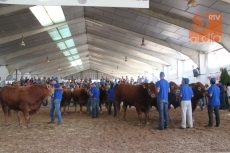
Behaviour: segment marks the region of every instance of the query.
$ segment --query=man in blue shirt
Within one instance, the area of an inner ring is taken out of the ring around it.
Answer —
[[[99,109],[98,111],[99,107],[99,101],[100,91],[98,87],[97,88],[97,84],[95,81],[92,85],[92,87],[89,93],[92,99],[91,98],[92,106],[92,118],[98,118],[98,117],[99,112],[98,114]]]
[[[164,72],[160,72],[160,81],[157,82],[157,87],[156,91],[158,94],[157,99],[159,115],[160,124],[159,126],[159,130],[163,130],[167,128],[168,128],[169,124],[169,120],[168,107],[168,94],[170,91],[170,87],[168,81],[167,82],[164,78],[165,76]]]
[[[182,87],[180,89],[181,105],[181,118],[182,116],[181,128],[184,129],[186,128],[186,117],[187,115],[187,119],[189,128],[192,128],[193,126],[192,112],[191,99],[194,95],[193,94],[192,88],[188,86],[189,82],[189,79],[187,78],[183,78],[182,81]]]
[[[56,113],[58,118],[58,124],[62,124],[62,118],[60,109],[60,105],[62,97],[62,90],[63,90],[61,85],[58,82],[57,78],[53,78],[51,84],[53,85],[54,89],[53,100],[51,104],[50,112],[51,122],[49,123],[53,123],[55,122],[55,118],[54,109]]]
[[[114,116],[115,118],[117,114],[115,101],[114,98],[114,84],[112,81],[110,84],[110,87],[107,92],[109,97],[109,107],[108,112],[110,116],[111,114],[111,108],[113,104],[114,110]]]
[[[222,85],[221,81],[219,81],[220,95],[220,109],[221,109],[225,110],[226,108],[225,95],[225,89],[224,85]]]
[[[87,102],[87,109],[88,115],[91,115],[91,111],[92,113],[91,109],[92,97],[91,98],[90,93],[92,88],[92,84],[90,84],[90,89],[88,89],[87,93],[89,96],[89,98]]]
[[[216,83],[216,79],[215,78],[211,78],[210,81],[211,86],[209,87],[208,92],[209,95],[208,108],[209,124],[205,127],[212,127],[213,125],[213,111],[215,112],[216,120],[216,127],[219,127],[220,123],[219,107],[220,105],[220,88],[214,83]]]

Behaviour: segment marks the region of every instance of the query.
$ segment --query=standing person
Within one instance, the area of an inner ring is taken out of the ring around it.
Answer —
[[[187,116],[188,126],[190,128],[194,127],[193,126],[192,111],[191,103],[191,99],[194,95],[193,94],[192,88],[188,86],[189,82],[189,79],[187,78],[183,78],[182,83],[183,84],[181,88],[180,89],[181,105],[181,118],[182,116],[181,128],[184,129],[186,128],[186,118]]]
[[[90,94],[92,88],[92,84],[90,84],[90,89],[88,89],[87,93],[89,96],[89,98],[87,102],[87,110],[89,117],[91,115],[92,111],[91,110],[92,98]]]
[[[221,81],[219,81],[220,95],[220,109],[221,109],[225,110],[226,108],[225,95],[225,91],[224,84],[223,86]]]
[[[165,76],[164,72],[160,72],[160,81],[157,82],[157,87],[156,92],[158,93],[157,97],[157,101],[159,114],[160,125],[159,126],[159,130],[163,130],[167,128],[168,128],[169,124],[169,120],[168,107],[168,94],[170,91],[170,87],[168,81],[167,82],[164,78]]]
[[[109,107],[108,112],[110,116],[111,114],[111,108],[113,104],[114,110],[114,117],[118,116],[117,115],[116,106],[114,98],[114,84],[112,81],[110,84],[110,87],[107,92],[108,93],[109,101]]]
[[[54,93],[53,102],[51,104],[50,112],[51,122],[49,123],[54,123],[55,121],[55,116],[54,109],[56,113],[58,118],[58,124],[62,124],[62,118],[60,109],[60,105],[62,97],[62,87],[58,82],[57,78],[53,78],[51,84],[53,85],[54,89]]]
[[[219,127],[220,123],[219,107],[220,105],[220,88],[214,83],[216,83],[216,79],[215,78],[211,78],[210,81],[211,86],[210,87],[208,90],[209,98],[208,104],[208,108],[209,124],[205,126],[208,127],[212,127],[213,125],[213,111],[215,112],[216,120],[216,127]]]
[[[95,81],[92,85],[92,87],[90,91],[90,93],[89,93],[92,98],[91,103],[92,101],[92,118],[98,118],[98,113],[99,115],[98,111],[99,107],[99,98],[100,92],[98,86],[97,88],[97,84]]]
[[[230,83],[228,81],[226,88],[227,95],[228,103],[229,105],[230,106]],[[230,107],[229,108],[229,112],[230,111]]]

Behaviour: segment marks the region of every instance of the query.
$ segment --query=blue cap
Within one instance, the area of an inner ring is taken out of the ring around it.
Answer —
[[[187,78],[183,78],[183,82],[184,80],[185,84],[188,84],[189,83],[189,79]]]
[[[52,78],[51,81],[58,81],[58,78],[56,77],[54,78]]]
[[[210,81],[212,83],[216,83],[216,79],[215,78],[211,78]]]
[[[111,83],[109,84],[113,86],[114,84],[114,82],[109,82]]]
[[[164,72],[160,72],[160,77],[164,77],[165,76]]]
[[[97,82],[93,82],[92,84],[97,86]]]

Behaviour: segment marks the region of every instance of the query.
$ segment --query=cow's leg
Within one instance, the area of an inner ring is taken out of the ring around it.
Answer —
[[[142,126],[142,116],[140,108],[136,107],[136,110],[138,115],[139,121],[138,125],[141,126]]]
[[[100,112],[102,115],[102,102],[100,100],[99,103]]]
[[[118,101],[114,102],[116,103],[116,106],[115,106],[117,109],[117,116],[116,116],[119,121],[120,111],[120,102]]]
[[[145,112],[145,121],[146,125],[149,125],[149,110]]]
[[[106,99],[105,104],[107,110],[106,110],[108,113],[108,105],[109,105],[107,100]],[[115,106],[114,105],[114,107],[115,107]]]
[[[26,108],[22,110],[23,114],[24,114],[25,122],[23,127],[21,128],[28,128],[30,125],[30,119],[29,112],[27,108]]]
[[[19,125],[23,124],[22,123],[21,116],[20,118],[19,111],[15,111],[15,112],[17,116]]]
[[[80,106],[80,114],[84,113],[83,112],[82,109],[83,105],[81,103]]]
[[[66,114],[67,114],[66,109],[67,106],[64,106],[64,110],[63,113]]]
[[[75,106],[75,114],[77,110],[77,102],[74,102]]]
[[[3,112],[4,112],[5,124],[6,125],[8,125],[8,121],[9,113],[10,110],[9,109],[6,105],[2,104],[1,104]]]
[[[126,115],[127,105],[123,104],[124,114],[123,119],[126,120]]]

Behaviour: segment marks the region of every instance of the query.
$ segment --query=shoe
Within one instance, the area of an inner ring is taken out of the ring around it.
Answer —
[[[216,127],[219,127],[219,125],[216,125]]]
[[[164,130],[164,128],[159,128],[161,127],[157,128],[157,130]]]
[[[204,127],[210,128],[213,126],[211,125],[207,124],[209,125],[207,125]]]
[[[64,124],[61,122],[56,123],[59,125],[60,125]]]
[[[55,124],[55,122],[53,121],[49,121],[51,122],[47,122],[47,124]]]
[[[185,129],[187,128],[181,127],[179,128],[181,129]]]

